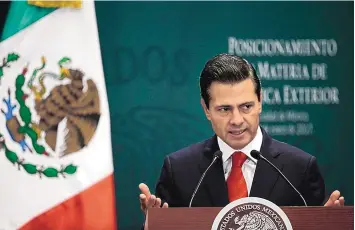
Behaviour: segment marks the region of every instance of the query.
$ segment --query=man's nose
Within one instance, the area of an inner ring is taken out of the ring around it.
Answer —
[[[235,109],[232,114],[232,119],[231,117],[230,123],[233,125],[238,126],[242,125],[244,121],[244,117],[242,115],[239,111],[240,110]]]

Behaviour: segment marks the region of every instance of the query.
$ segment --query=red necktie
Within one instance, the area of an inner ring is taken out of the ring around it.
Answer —
[[[232,167],[231,172],[227,180],[227,182],[229,201],[231,202],[240,198],[247,197],[248,195],[247,185],[242,172],[242,166],[245,161],[248,157],[242,152],[234,152],[232,156]]]

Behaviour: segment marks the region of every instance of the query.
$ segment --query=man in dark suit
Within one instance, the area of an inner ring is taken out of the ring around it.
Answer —
[[[222,157],[213,164],[207,173],[191,205],[197,207],[205,206],[210,207],[222,207],[234,200],[244,197],[258,197],[266,199],[280,206],[297,206],[304,205],[303,201],[295,190],[291,188],[275,169],[264,161],[254,159],[250,154],[252,150],[260,151],[263,156],[278,167],[303,196],[308,205],[313,206],[321,205],[332,206],[344,206],[344,200],[339,191],[333,191],[327,202],[324,182],[316,161],[315,157],[297,148],[273,139],[259,125],[259,117],[262,110],[262,98],[260,81],[253,66],[240,57],[227,54],[221,54],[213,58],[206,63],[200,77],[201,103],[207,118],[211,123],[215,134],[212,138],[190,146],[166,156],[156,188],[156,195],[151,194],[148,187],[144,184],[139,185],[141,192],[140,196],[141,208],[145,214],[149,208],[170,207],[188,207],[194,190],[203,173],[212,162],[214,153],[219,150],[222,152]]]

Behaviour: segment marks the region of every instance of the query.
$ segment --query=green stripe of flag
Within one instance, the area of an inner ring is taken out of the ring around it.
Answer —
[[[11,2],[10,8],[5,22],[5,23],[0,42],[10,37],[28,26],[32,24],[43,17],[56,10],[52,8],[43,8],[27,4],[27,1],[17,1],[15,0]]]

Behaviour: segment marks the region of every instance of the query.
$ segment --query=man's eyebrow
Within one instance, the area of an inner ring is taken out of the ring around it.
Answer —
[[[250,104],[253,105],[256,103],[254,101],[250,101],[248,102],[246,102],[239,105],[241,106]]]
[[[223,104],[221,105],[217,105],[216,108],[227,107],[233,107],[231,105]]]

